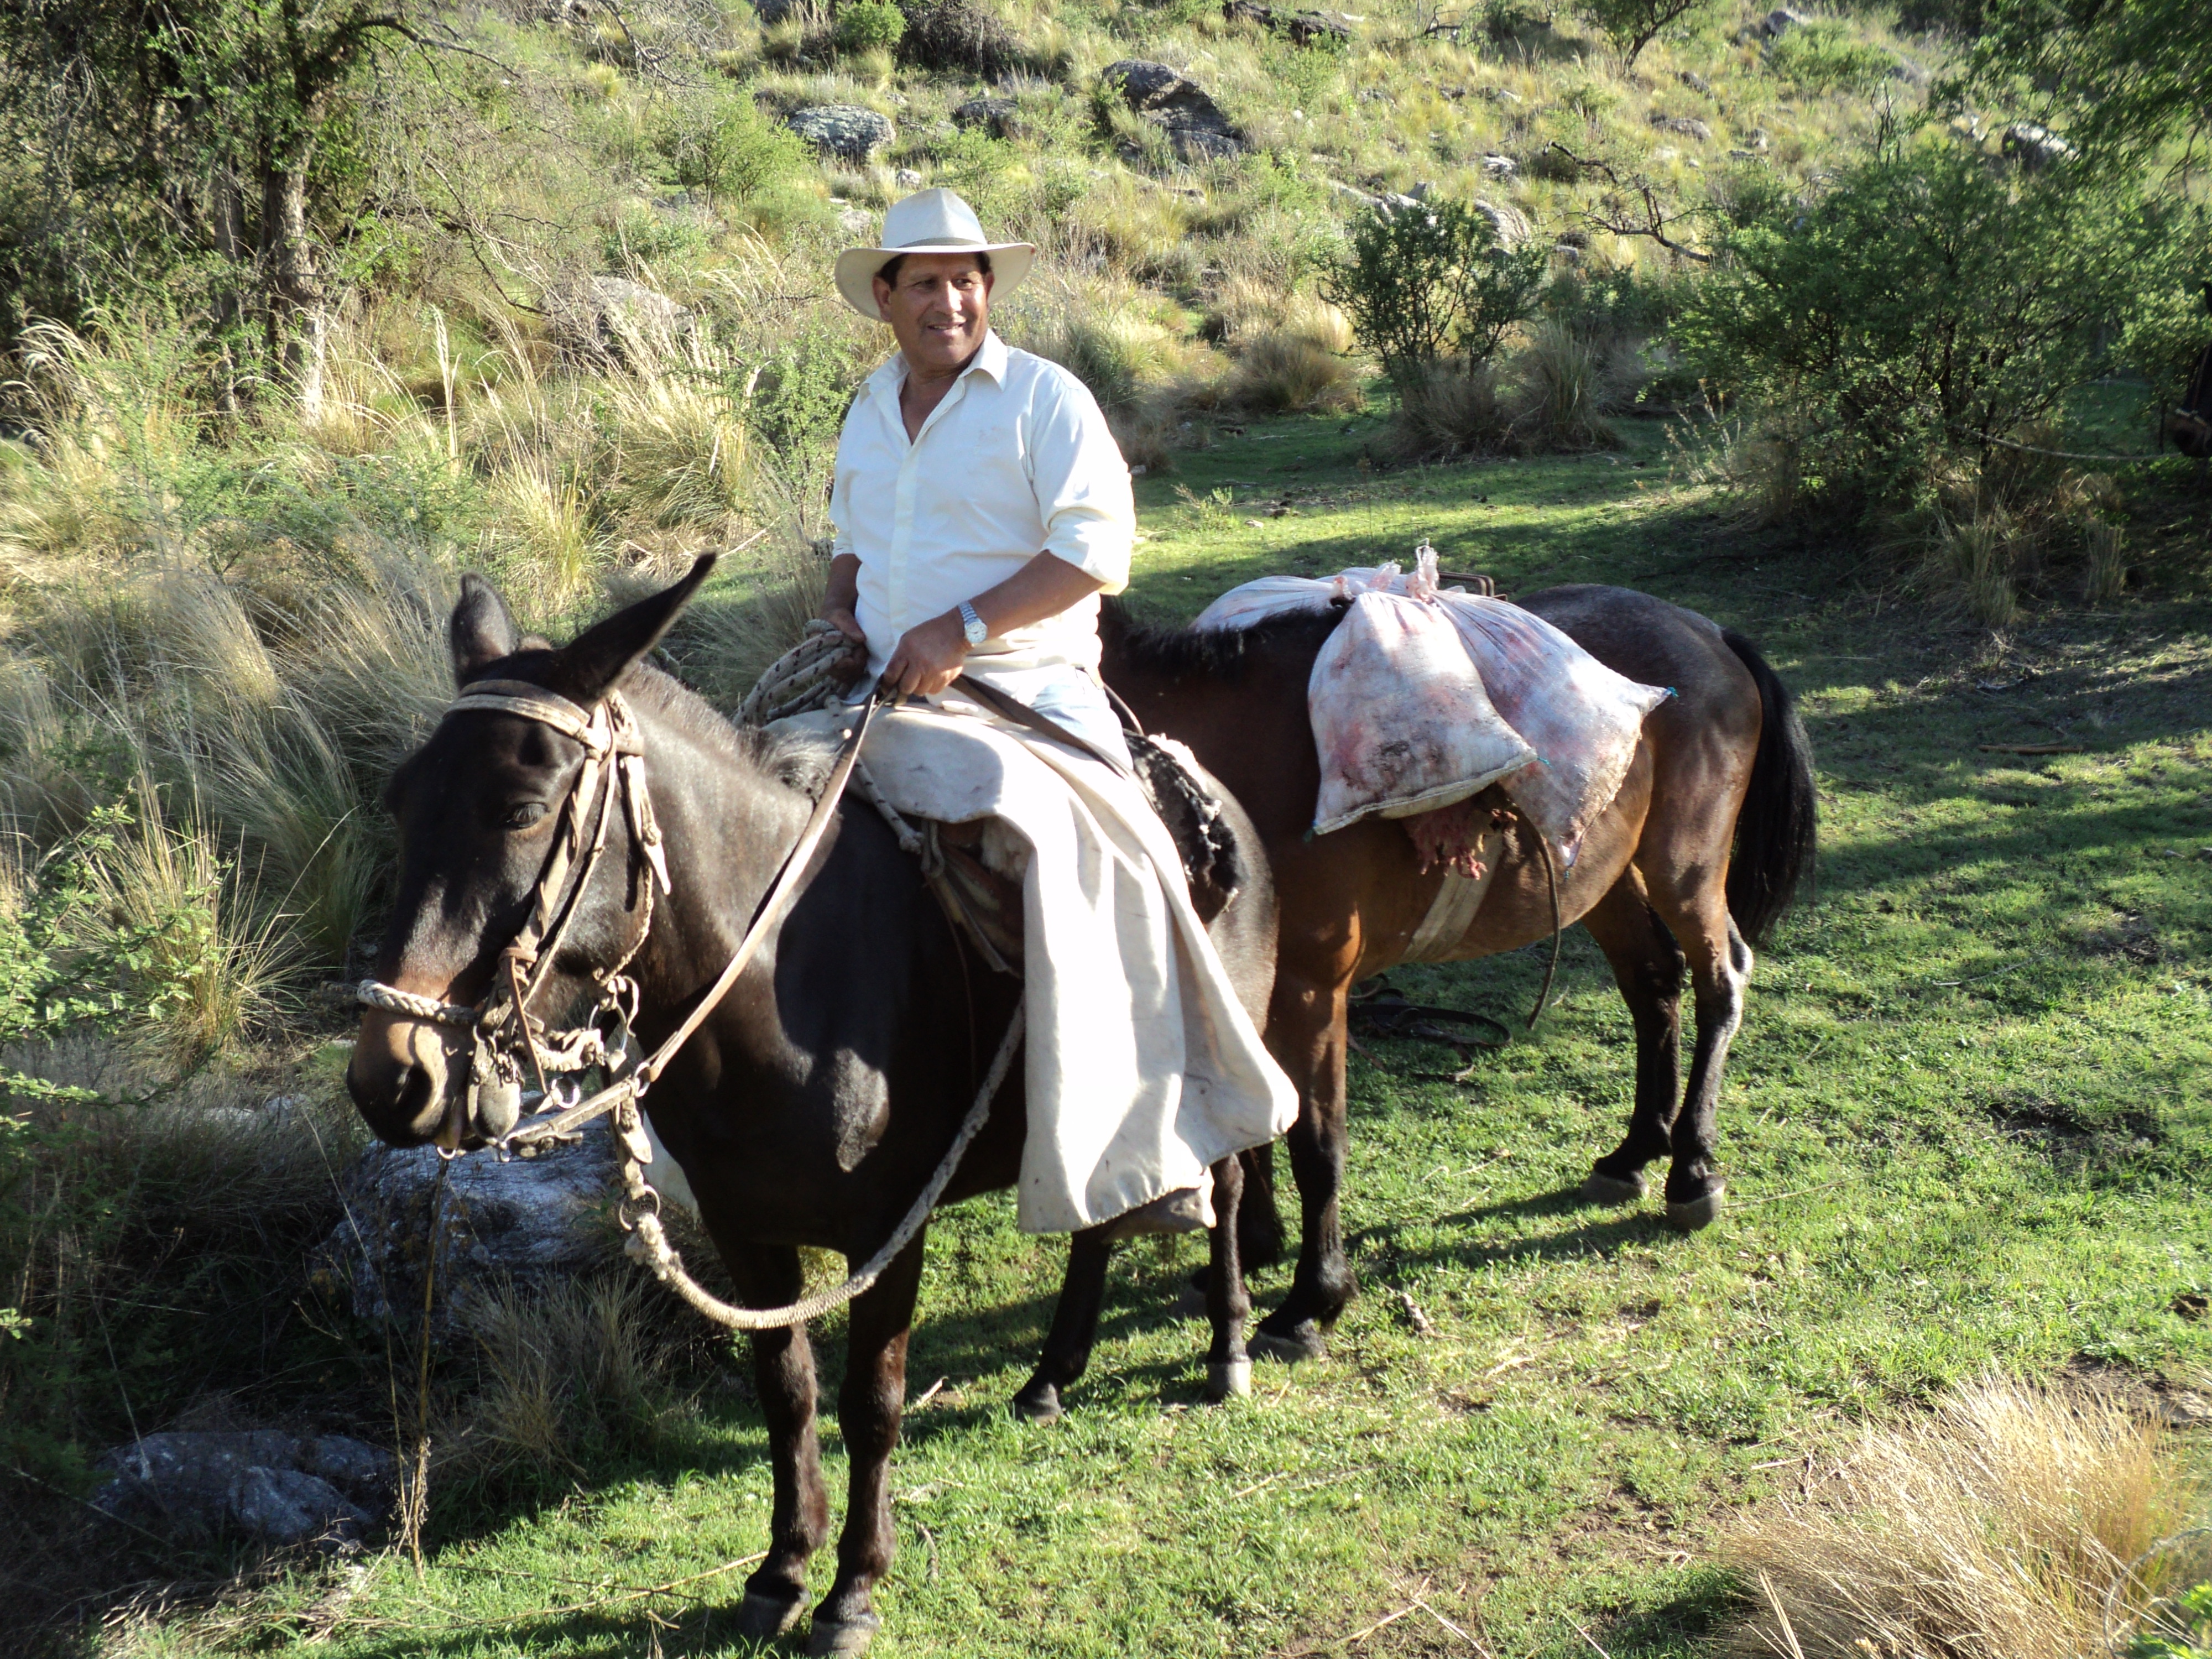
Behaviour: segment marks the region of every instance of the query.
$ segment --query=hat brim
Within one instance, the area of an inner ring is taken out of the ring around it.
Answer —
[[[872,320],[884,320],[872,293],[872,278],[886,262],[902,254],[988,253],[992,260],[992,301],[1001,301],[1021,283],[1032,269],[1036,252],[1034,244],[1017,243],[966,246],[921,246],[902,248],[849,248],[839,255],[833,271],[838,292],[855,311]]]

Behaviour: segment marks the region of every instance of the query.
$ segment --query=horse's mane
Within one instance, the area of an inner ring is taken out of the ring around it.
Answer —
[[[1119,600],[1109,599],[1101,606],[1101,635],[1107,653],[1138,671],[1181,677],[1198,677],[1226,685],[1238,683],[1251,671],[1261,658],[1285,647],[1315,651],[1339,625],[1346,613],[1344,606],[1334,604],[1323,611],[1284,612],[1240,629],[1198,630],[1187,627],[1164,627],[1139,623]]]
[[[763,727],[740,726],[672,672],[648,659],[635,665],[620,682],[620,689],[633,702],[643,704],[732,759],[811,799],[817,799],[836,762],[836,744],[823,744],[808,733],[775,733]]]

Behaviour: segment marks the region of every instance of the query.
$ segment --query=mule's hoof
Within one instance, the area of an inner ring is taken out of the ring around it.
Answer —
[[[1583,1183],[1580,1194],[1587,1200],[1601,1206],[1618,1206],[1637,1203],[1645,1196],[1647,1187],[1645,1180],[1639,1171],[1625,1179],[1611,1176],[1594,1167]]]
[[[1326,1340],[1316,1326],[1307,1322],[1287,1334],[1273,1331],[1261,1325],[1245,1344],[1250,1355],[1290,1364],[1327,1358]]]
[[[811,1623],[806,1650],[811,1659],[820,1659],[825,1656],[858,1655],[866,1651],[880,1626],[880,1618],[871,1613],[849,1620],[828,1620],[817,1615]]]
[[[1234,1397],[1248,1397],[1252,1392],[1252,1366],[1249,1358],[1224,1362],[1209,1362],[1206,1394],[1208,1401],[1218,1402]]]
[[[1035,1423],[1048,1423],[1061,1418],[1064,1410],[1055,1384],[1034,1379],[1015,1395],[1010,1405],[1010,1411],[1016,1420]]]
[[[1671,1229],[1686,1233],[1701,1230],[1717,1218],[1724,1208],[1725,1187],[1717,1182],[1710,1192],[1686,1202],[1668,1202],[1666,1210],[1666,1223]]]
[[[744,1639],[757,1642],[769,1641],[784,1634],[797,1624],[804,1610],[803,1595],[794,1595],[787,1600],[767,1595],[756,1591],[746,1592],[738,1615],[738,1633]]]

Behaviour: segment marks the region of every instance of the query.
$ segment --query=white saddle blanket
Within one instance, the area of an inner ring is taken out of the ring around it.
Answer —
[[[995,817],[1024,844],[1027,1135],[1018,1188],[1019,1224],[1026,1232],[1066,1232],[1103,1223],[1176,1189],[1206,1187],[1206,1167],[1226,1155],[1272,1141],[1296,1120],[1297,1092],[1266,1051],[1190,903],[1176,844],[1134,782],[1088,756],[995,718],[907,706],[878,712],[862,756],[882,794],[902,812],[955,823]],[[776,729],[819,729],[828,739],[849,728],[850,710],[794,716]]]

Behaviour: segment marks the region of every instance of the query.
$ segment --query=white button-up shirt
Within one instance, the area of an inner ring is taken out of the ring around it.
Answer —
[[[977,353],[909,443],[899,404],[908,366],[899,354],[872,373],[847,416],[840,438],[830,506],[836,553],[860,559],[857,618],[867,639],[871,673],[879,673],[906,630],[976,598],[1045,551],[1101,580],[1107,593],[1126,587],[1135,530],[1129,471],[1094,398],[1078,378],[1052,362],[1008,346],[989,331]],[[1094,672],[1099,660],[1097,594],[1053,617],[988,641],[972,654],[973,667],[987,671],[1072,666]]]

